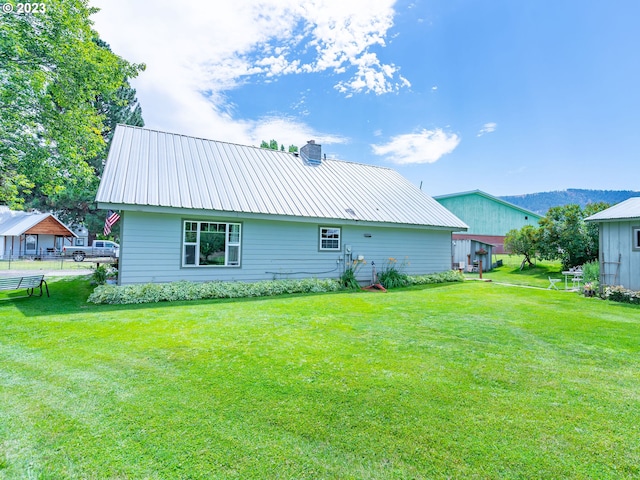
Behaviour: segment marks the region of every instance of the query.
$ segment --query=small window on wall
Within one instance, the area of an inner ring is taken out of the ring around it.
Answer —
[[[635,227],[632,229],[633,233],[633,239],[632,243],[634,251],[635,250],[639,250],[640,252],[640,227]]]
[[[197,221],[185,221],[183,233],[183,266],[240,266],[241,225],[233,223],[201,222]]]
[[[341,229],[338,227],[320,227],[320,251],[339,251],[341,248]]]

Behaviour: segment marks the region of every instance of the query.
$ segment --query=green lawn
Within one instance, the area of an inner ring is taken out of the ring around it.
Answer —
[[[6,259],[0,260],[0,271],[5,275],[10,276],[13,271],[34,271],[34,275],[37,271],[46,272],[54,272],[60,270],[86,270],[95,268],[97,260],[104,262],[110,260],[106,258],[87,259],[82,262],[76,262],[69,258],[60,257],[55,259],[35,260],[8,260]]]
[[[564,277],[562,274],[562,267],[560,262],[553,262],[536,260],[534,267],[527,266],[520,270],[520,267],[523,257],[512,255],[497,255],[494,259],[498,259],[503,261],[503,266],[499,267],[487,272],[483,272],[483,279],[488,279],[497,282],[546,288],[550,285],[549,277],[555,278],[563,280],[555,285],[561,290],[565,289]],[[466,278],[477,278],[480,276],[476,273],[465,273]],[[571,281],[569,281],[568,288],[571,289]]]
[[[87,304],[88,281],[75,279],[50,281],[51,298],[0,299],[0,478],[164,479],[169,478],[308,479],[507,478],[640,478],[640,308],[567,293],[475,282],[409,288],[384,293],[347,293],[115,307]]]

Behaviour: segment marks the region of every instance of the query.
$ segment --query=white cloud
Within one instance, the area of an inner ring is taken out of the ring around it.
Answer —
[[[460,141],[460,137],[456,134],[444,132],[442,129],[426,130],[416,133],[399,135],[392,138],[389,143],[381,145],[372,145],[373,153],[380,156],[386,156],[389,161],[398,164],[415,164],[434,163],[440,159],[443,155],[450,153],[456,148]]]
[[[301,147],[309,140],[315,140],[317,143],[325,145],[336,144],[343,144],[349,141],[345,138],[340,136],[322,133],[316,131],[307,125],[299,123],[293,119],[284,117],[265,117],[248,125],[248,130],[250,133],[252,145],[259,145],[261,141],[275,139],[285,145],[285,149],[292,144]]]
[[[233,106],[228,104],[225,93],[256,77],[267,83],[283,75],[329,72],[336,78],[335,88],[347,96],[359,93],[383,94],[410,86],[410,82],[400,75],[398,66],[381,62],[373,48],[384,48],[386,35],[393,24],[395,0],[307,0],[260,0],[201,2],[177,2],[173,0],[89,0],[102,11],[92,17],[99,35],[111,45],[114,51],[130,61],[147,63],[147,70],[133,81],[150,127],[167,129],[212,138],[221,138],[236,142],[246,142],[260,127],[261,120],[247,122],[233,117]],[[306,125],[300,125],[300,130],[310,130]]]
[[[480,137],[484,135],[484,134],[491,133],[495,131],[497,127],[497,123],[493,122],[489,122],[491,123],[485,123],[476,136]]]

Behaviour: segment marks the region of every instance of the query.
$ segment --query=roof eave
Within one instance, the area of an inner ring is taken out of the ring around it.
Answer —
[[[411,228],[425,228],[433,230],[442,230],[454,232],[467,231],[469,227],[465,224],[459,225],[445,225],[421,224],[364,220],[349,218],[327,217],[307,217],[273,214],[197,209],[191,209],[182,207],[139,205],[135,205],[119,203],[98,202],[98,208],[125,211],[131,211],[147,213],[175,214],[185,216],[218,216],[223,218],[253,219],[308,223],[339,223],[343,225],[377,226],[382,227]]]

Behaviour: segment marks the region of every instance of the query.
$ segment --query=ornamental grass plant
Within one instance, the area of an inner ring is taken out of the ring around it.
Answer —
[[[407,259],[400,263],[395,258],[391,257],[386,261],[378,275],[379,282],[387,289],[402,287],[406,286],[410,284],[409,276],[404,271],[407,264]]]

